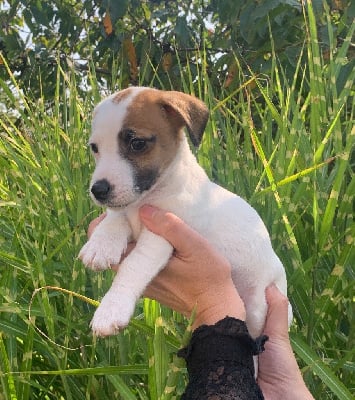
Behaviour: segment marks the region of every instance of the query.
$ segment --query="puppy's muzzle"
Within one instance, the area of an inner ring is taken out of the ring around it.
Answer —
[[[112,187],[109,182],[105,179],[100,179],[102,180],[97,181],[92,185],[91,190],[92,193],[96,200],[100,202],[106,202],[111,194],[112,190]]]

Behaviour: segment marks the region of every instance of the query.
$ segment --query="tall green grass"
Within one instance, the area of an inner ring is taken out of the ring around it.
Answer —
[[[179,398],[186,383],[186,372],[182,361],[176,357],[176,352],[189,337],[186,321],[180,316],[150,300],[142,300],[129,327],[115,337],[97,340],[92,337],[88,324],[94,311],[94,306],[72,295],[48,288],[38,291],[31,301],[34,290],[46,286],[64,288],[97,300],[101,298],[111,283],[111,272],[97,274],[85,270],[76,257],[86,238],[85,232],[88,222],[99,212],[90,202],[87,191],[92,163],[86,145],[90,127],[90,117],[94,104],[101,97],[93,69],[89,77],[90,88],[84,97],[78,94],[75,71],[65,72],[58,67],[56,96],[54,104],[47,104],[45,98],[33,99],[26,97],[9,70],[9,79],[0,86],[9,107],[0,117],[0,399],[164,399]],[[355,182],[351,157],[354,147],[354,72],[345,61],[355,24],[349,27],[347,38],[337,50],[331,28],[328,33],[331,46],[330,59],[325,62],[319,45],[312,8],[309,4],[304,13],[308,36],[292,81],[288,80],[274,55],[272,75],[241,77],[240,85],[232,92],[222,89],[216,93],[210,85],[201,54],[200,79],[196,82],[189,70],[181,68],[181,81],[185,91],[201,96],[211,109],[211,116],[202,145],[196,156],[214,181],[245,197],[261,214],[271,233],[273,244],[287,270],[290,298],[296,314],[291,332],[292,343],[306,381],[316,399],[352,399],[353,389],[355,335],[353,292],[355,264],[353,206]],[[255,81],[255,88],[250,90],[249,80]]]

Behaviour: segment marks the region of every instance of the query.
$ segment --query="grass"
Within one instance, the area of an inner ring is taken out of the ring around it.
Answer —
[[[58,67],[56,96],[54,104],[47,104],[44,98],[36,99],[26,98],[9,70],[9,80],[0,84],[8,109],[0,119],[0,399],[160,399],[179,398],[187,381],[183,362],[176,357],[176,350],[189,340],[188,324],[182,317],[150,300],[142,300],[129,327],[117,336],[98,340],[92,337],[88,326],[95,306],[71,294],[48,288],[37,292],[31,305],[31,321],[28,310],[34,290],[46,286],[63,288],[96,300],[101,298],[111,281],[110,272],[98,274],[86,271],[76,257],[86,237],[85,230],[90,219],[99,212],[89,201],[87,190],[92,163],[86,145],[93,105],[100,97],[94,73],[89,76],[91,88],[84,98],[77,92],[75,71],[65,72]],[[331,46],[330,59],[325,61],[319,44],[311,4],[305,11],[307,40],[292,80],[286,79],[282,67],[274,56],[272,75],[265,77],[254,76],[240,77],[240,83],[233,92],[222,89],[215,93],[202,64],[200,78],[196,83],[188,69],[181,68],[181,81],[186,92],[194,93],[205,100],[212,112],[202,146],[196,155],[213,180],[246,198],[259,211],[269,229],[275,249],[285,265],[295,317],[291,332],[291,340],[306,382],[316,399],[351,399],[354,392],[353,384],[355,343],[354,302],[354,239],[353,202],[355,187],[352,156],[354,147],[354,71],[345,61],[355,24],[349,27],[347,38],[337,50],[332,30],[328,32]]]

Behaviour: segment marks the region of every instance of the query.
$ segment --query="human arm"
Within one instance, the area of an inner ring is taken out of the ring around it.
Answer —
[[[174,215],[151,207],[143,207],[140,212],[141,219],[146,227],[170,242],[175,250],[174,255],[164,270],[150,284],[145,293],[149,297],[153,298],[189,317],[194,309],[196,314],[193,326],[194,330],[189,346],[178,353],[185,358],[189,375],[189,382],[183,398],[191,400],[205,398],[263,400],[262,394],[254,379],[254,368],[252,356],[258,352],[257,346],[248,333],[245,323],[245,307],[233,283],[231,276],[231,267],[228,261],[217,252],[211,244]]]
[[[268,309],[264,332],[269,338],[265,345],[265,351],[259,355],[259,364],[258,383],[261,388],[266,399],[275,400],[284,400],[287,392],[287,399],[294,400],[310,400],[314,399],[305,384],[293,352],[289,338],[288,327],[288,299],[278,290],[276,286],[272,285],[266,289],[266,298],[268,305]]]
[[[182,257],[176,251],[179,261],[173,258],[168,266],[156,277],[148,288],[145,294],[177,310],[177,304],[171,300],[177,293],[186,300],[179,305],[179,311],[188,316],[197,298],[199,300],[197,311],[206,310],[195,321],[195,327],[202,323],[212,324],[228,315],[244,320],[245,312],[238,293],[231,280],[229,263],[212,249],[212,246],[180,221],[168,213],[143,208],[141,212],[141,220],[148,228],[170,240],[176,249],[184,248],[184,243],[191,253],[187,252],[188,256]],[[264,332],[269,338],[265,345],[265,351],[259,355],[258,383],[266,399],[274,400],[285,399],[286,394],[288,400],[309,400],[313,399],[304,382],[291,347],[288,332],[288,299],[280,293],[276,286],[272,286],[266,289],[266,297],[268,304],[268,310]],[[175,242],[181,232],[181,242]],[[188,287],[188,282],[192,282],[192,288]]]

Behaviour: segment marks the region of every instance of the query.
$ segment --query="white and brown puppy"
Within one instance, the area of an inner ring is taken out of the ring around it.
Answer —
[[[138,208],[144,204],[151,204],[173,212],[210,241],[231,262],[233,279],[246,307],[248,328],[253,338],[261,334],[266,314],[265,288],[273,282],[286,295],[286,278],[283,266],[272,248],[268,233],[262,221],[254,209],[238,196],[211,182],[192,154],[183,130],[185,126],[194,146],[200,143],[209,113],[204,103],[192,96],[173,91],[161,91],[148,88],[132,87],[119,92],[103,100],[95,109],[92,126],[92,133],[89,142],[96,161],[96,166],[91,183],[91,194],[96,203],[107,208],[107,216],[96,229],[79,254],[80,259],[91,269],[103,270],[120,261],[121,256],[130,240],[137,241],[136,247],[122,262],[110,288],[96,311],[91,323],[94,334],[102,336],[114,334],[119,329],[127,325],[134,311],[135,305],[149,283],[167,263],[174,250],[170,244],[141,225],[138,215]]]

